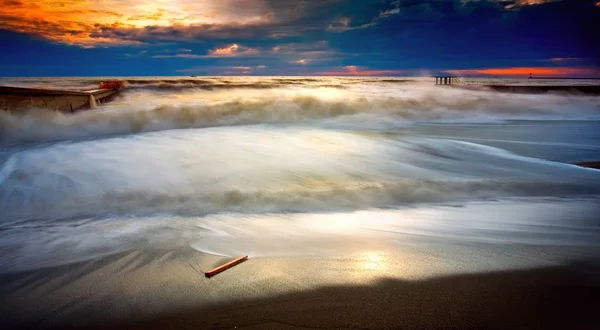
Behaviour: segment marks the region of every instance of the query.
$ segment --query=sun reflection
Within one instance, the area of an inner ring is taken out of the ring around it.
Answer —
[[[385,258],[379,254],[374,252],[366,252],[361,254],[359,266],[365,270],[376,270],[378,271],[385,270],[388,266]]]

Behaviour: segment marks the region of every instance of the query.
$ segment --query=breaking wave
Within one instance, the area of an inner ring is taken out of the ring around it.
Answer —
[[[172,129],[266,124],[303,125],[323,127],[365,130],[373,130],[403,127],[415,122],[432,121],[494,122],[512,119],[553,120],[560,119],[600,119],[600,98],[588,97],[514,95],[510,97],[493,92],[479,92],[418,86],[402,88],[363,85],[341,89],[326,87],[310,88],[288,87],[259,91],[249,83],[246,89],[228,87],[220,91],[194,89],[187,92],[159,92],[148,90],[147,84],[158,87],[163,82],[149,81],[138,81],[139,90],[133,89],[95,111],[82,111],[75,114],[64,114],[41,109],[20,113],[0,112],[0,139],[3,144],[12,143],[62,139],[156,131]],[[188,84],[185,79],[177,83]],[[171,83],[167,89],[175,88]]]

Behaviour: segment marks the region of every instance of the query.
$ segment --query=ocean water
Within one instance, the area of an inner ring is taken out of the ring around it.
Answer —
[[[0,112],[0,273],[59,265],[132,249],[175,248],[191,247],[199,251],[221,255],[282,256],[323,255],[341,256],[370,249],[392,249],[399,242],[435,241],[562,246],[600,246],[600,171],[578,167],[569,163],[600,159],[600,98],[562,94],[520,95],[435,86],[431,78],[247,77],[127,77],[127,86],[115,100],[92,111],[64,114],[36,108],[24,113]],[[94,88],[99,78],[0,78],[0,85],[79,89]]]

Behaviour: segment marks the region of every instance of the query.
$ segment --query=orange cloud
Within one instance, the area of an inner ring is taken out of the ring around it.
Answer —
[[[539,5],[554,2],[566,1],[564,0],[491,0],[503,5],[505,9],[510,10],[517,10],[522,7],[529,6]],[[482,0],[462,0],[463,3],[470,2],[479,2]]]
[[[228,56],[238,52],[239,48],[239,45],[237,44],[233,44],[227,47],[214,49],[210,53],[211,55],[224,56]]]
[[[112,0],[97,1],[93,0],[42,0],[36,1],[20,0],[1,0],[0,5],[0,16],[3,29],[40,36],[53,41],[90,47],[100,45],[137,44],[141,42],[115,36],[103,37],[100,32],[103,28],[140,29],[148,27],[222,25],[233,24],[267,24],[273,19],[272,14],[261,0],[182,0],[160,1]]]
[[[600,68],[570,67],[511,67],[507,68],[494,68],[476,69],[454,70],[447,70],[446,72],[456,75],[485,76],[529,76],[530,74],[534,76],[544,76],[548,77],[555,76],[596,76],[600,75]]]
[[[563,1],[564,0],[516,0],[514,3],[509,5],[505,6],[506,9],[510,9],[515,8],[526,6],[539,5],[547,3]]]
[[[151,58],[171,58],[194,59],[216,58],[223,57],[237,57],[255,55],[259,53],[258,49],[252,48],[247,47],[236,44],[232,44],[222,48],[218,48],[208,51],[210,52],[206,55],[193,54],[189,49],[178,50],[182,53],[172,54],[165,54],[155,55]]]
[[[346,66],[341,70],[336,70],[321,72],[316,73],[316,75],[331,76],[389,76],[400,75],[406,72],[402,70],[381,70],[363,69],[357,66],[351,65],[350,66]]]
[[[222,48],[218,48],[214,49],[209,52],[209,57],[235,57],[242,56],[255,55],[259,53],[258,49],[241,46],[237,44],[232,44]]]
[[[238,75],[243,74],[245,75],[257,72],[262,73],[267,69],[267,65],[259,65],[255,66],[212,66],[210,67],[202,66],[176,70],[177,72],[187,74],[196,74],[219,75]]]
[[[2,28],[18,32],[39,35],[50,40],[73,44],[79,44],[83,46],[90,46],[89,35],[95,28],[95,24],[113,24],[122,18],[122,14],[113,11],[107,8],[100,8],[96,6],[81,6],[74,2],[72,6],[66,6],[63,2],[53,1],[3,1],[0,7],[0,16],[2,20]],[[133,44],[138,43],[120,40],[112,40],[108,38],[97,38],[93,44],[103,44],[107,43],[118,44]],[[95,17],[94,21],[86,19],[84,17]]]

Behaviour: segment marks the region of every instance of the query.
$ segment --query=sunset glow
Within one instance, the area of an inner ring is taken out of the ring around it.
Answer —
[[[476,69],[454,70],[449,70],[446,72],[456,75],[473,75],[496,76],[514,76],[526,77],[530,75],[534,76],[554,76],[558,77],[571,76],[587,76],[592,77],[600,74],[600,68],[570,67],[511,67],[509,68],[498,68]]]

